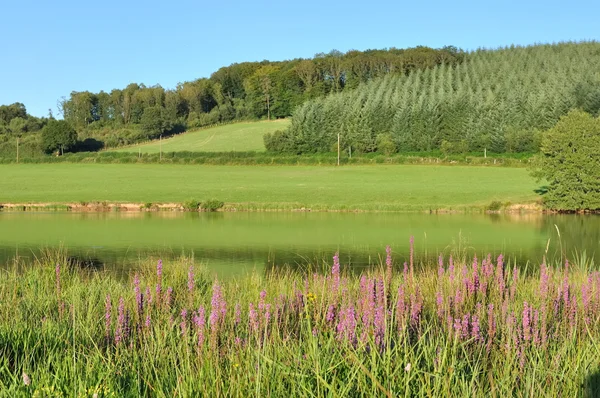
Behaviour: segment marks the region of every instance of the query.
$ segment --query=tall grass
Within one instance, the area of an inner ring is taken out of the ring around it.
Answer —
[[[0,388],[5,395],[62,396],[366,396],[596,396],[600,391],[600,273],[571,264],[541,265],[539,270],[520,271],[515,264],[505,264],[502,258],[463,261],[440,257],[438,264],[415,264],[412,254],[406,264],[396,264],[389,248],[384,264],[357,277],[346,273],[336,254],[330,272],[306,275],[284,271],[266,275],[255,274],[225,281],[214,280],[190,258],[154,266],[151,261],[124,280],[115,279],[107,273],[83,270],[67,263],[64,256],[48,256],[31,265],[15,264],[2,273],[0,288]]]

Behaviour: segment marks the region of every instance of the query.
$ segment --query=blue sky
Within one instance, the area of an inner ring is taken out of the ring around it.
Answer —
[[[455,45],[464,49],[491,48],[513,44],[521,45],[572,40],[600,40],[597,18],[600,13],[600,2],[591,0],[555,1],[389,1],[254,1],[250,2],[234,1],[209,2],[203,1],[67,1],[22,0],[3,3],[0,13],[1,56],[0,61],[0,104],[23,102],[32,115],[46,116],[50,107],[56,116],[56,101],[74,91],[108,91],[135,82],[172,88],[181,82],[209,76],[220,67],[236,62],[311,57],[318,52],[361,50],[372,48]]]

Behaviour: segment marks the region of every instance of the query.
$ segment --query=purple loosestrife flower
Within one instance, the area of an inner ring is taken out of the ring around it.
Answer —
[[[440,253],[440,254],[438,258],[438,280],[439,280],[443,277],[444,273],[444,269],[443,254]]]
[[[148,330],[151,326],[151,315],[149,314],[147,314],[145,322],[145,326]]]
[[[188,272],[188,280],[187,285],[189,294],[190,293],[192,293],[195,285],[194,272],[194,270],[193,265],[190,265]]]
[[[444,315],[444,300],[442,292],[438,291],[436,294],[436,301],[437,315],[439,319],[442,319]]]
[[[343,341],[345,340],[354,344],[356,340],[355,329],[356,331],[356,316],[354,308],[351,304],[348,307],[344,308],[340,311],[339,321],[337,327],[337,336],[338,340]]]
[[[374,317],[375,305],[375,284],[373,279],[368,279],[366,286],[367,289],[364,295],[364,301],[362,319],[363,324],[365,328],[369,327]]]
[[[181,316],[182,320],[180,324],[181,334],[184,335],[186,334],[187,328],[187,321],[188,313],[187,309],[184,308],[181,312]]]
[[[151,291],[149,286],[147,286],[144,295],[146,299],[146,303],[149,305],[151,305],[153,301],[152,298]]]
[[[471,338],[477,342],[483,342],[483,339],[480,332],[480,324],[479,317],[476,315],[472,315],[471,318]]]
[[[569,323],[571,334],[575,333],[577,321],[576,314],[577,316],[577,303],[575,295],[574,294],[571,298],[570,304],[567,308],[569,309]]]
[[[236,303],[234,313],[234,325],[237,326],[240,324],[241,320],[241,307],[240,303]]]
[[[449,260],[449,265],[448,270],[450,282],[453,283],[455,278],[455,270],[454,263],[452,255],[450,255]]]
[[[269,323],[271,318],[271,304],[266,304],[265,307],[265,313],[264,317],[265,323],[265,327],[268,326]]]
[[[262,290],[259,295],[258,309],[259,313],[264,313],[266,295],[267,295],[266,291],[264,290]]]
[[[143,311],[143,303],[141,290],[140,285],[140,280],[138,274],[136,273],[134,277],[134,289],[136,301],[137,306],[136,307],[138,313],[138,317],[141,317],[141,315]]]
[[[211,330],[215,330],[218,326],[219,322],[224,320],[226,304],[222,294],[221,286],[216,281],[213,286],[213,294],[211,300],[211,313],[209,318],[209,322]]]
[[[523,340],[527,342],[531,340],[531,310],[529,307],[527,302],[524,302],[524,307],[522,317],[523,339]]]
[[[197,312],[197,314],[194,320],[194,323],[197,330],[198,336],[198,347],[200,347],[204,344],[205,338],[204,329],[205,331],[205,308],[202,306],[200,306]]]
[[[111,299],[110,295],[107,294],[105,300],[105,333],[107,341],[109,340],[111,327],[111,316],[112,306]]]
[[[462,329],[462,323],[460,318],[455,318],[453,323],[453,327],[455,334],[455,336],[461,337]]]
[[[511,283],[510,292],[510,299],[513,300],[515,296],[518,279],[518,271],[515,264],[515,266],[513,268],[512,285]]]
[[[119,302],[118,308],[118,312],[117,325],[115,333],[115,343],[120,344],[123,340],[124,335],[125,317],[125,306],[123,297],[120,297]]]
[[[465,314],[463,317],[461,324],[461,338],[466,340],[469,336],[469,326],[470,314]]]
[[[332,275],[332,280],[333,284],[332,289],[335,295],[337,293],[339,289],[340,277],[340,269],[339,254],[337,251],[333,258]]]
[[[404,286],[402,283],[398,288],[398,294],[396,308],[396,315],[399,332],[402,330],[405,318],[406,307],[405,302],[405,297]]]
[[[173,289],[172,287],[168,287],[167,290],[165,297],[165,303],[168,309],[169,308],[170,308],[172,304],[173,300]]]
[[[157,276],[156,295],[156,303],[159,304],[160,302],[161,295],[162,291],[162,281],[163,265],[162,260],[159,259],[157,265]]]
[[[417,289],[416,293],[411,295],[411,324],[413,327],[417,327],[419,323],[422,307],[422,302],[418,291]]]
[[[259,327],[258,318],[258,314],[255,309],[253,303],[249,303],[249,314],[248,312],[249,319],[249,323],[251,331],[255,333],[258,331]]]
[[[333,305],[329,305],[328,308],[326,316],[326,319],[327,323],[333,323],[335,319],[335,306]]]
[[[376,286],[376,294],[377,306],[375,309],[374,317],[375,335],[376,345],[382,346],[385,333],[385,305],[384,284],[383,280],[378,280]]]
[[[391,248],[388,244],[386,247],[386,285],[388,286],[388,290],[391,285],[392,278],[393,276],[393,267],[391,251]]]

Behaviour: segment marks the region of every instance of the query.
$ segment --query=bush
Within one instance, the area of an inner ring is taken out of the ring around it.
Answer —
[[[198,211],[201,205],[201,202],[197,200],[192,199],[183,203],[182,206],[185,212],[186,211]]]
[[[202,203],[201,206],[202,210],[205,211],[211,212],[215,212],[220,209],[224,206],[224,202],[216,200],[212,199],[214,200],[209,200]]]
[[[386,134],[379,134],[376,139],[377,145],[377,151],[382,153],[386,155],[386,156],[390,156],[397,152],[397,148],[396,144],[393,140],[392,135],[388,133]]]
[[[576,110],[561,118],[555,127],[544,133],[542,138],[541,153],[535,160],[532,175],[540,180],[545,179],[548,183],[547,191],[544,195],[544,204],[548,209],[562,211],[600,210],[600,119],[593,118],[590,114]]]
[[[456,142],[452,142],[445,140],[443,140],[440,147],[441,152],[446,156],[454,154],[466,154],[468,151],[468,142],[464,140]]]

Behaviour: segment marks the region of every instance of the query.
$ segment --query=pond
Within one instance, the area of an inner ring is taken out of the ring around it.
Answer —
[[[409,256],[409,238],[414,235],[416,256],[420,261],[436,259],[439,254],[477,256],[502,254],[521,265],[538,265],[544,255],[551,259],[561,258],[561,253],[571,259],[583,254],[597,263],[600,244],[600,216],[523,214],[436,214],[366,213],[150,213],[138,212],[90,213],[55,212],[51,213],[1,212],[0,217],[0,264],[7,265],[16,257],[32,258],[45,248],[65,248],[69,255],[117,272],[125,272],[147,256],[173,258],[181,255],[194,256],[196,262],[201,262],[220,276],[231,276],[253,269],[263,272],[284,267],[305,267],[310,264],[328,267],[335,252],[339,250],[341,262],[354,270],[381,264],[386,245],[391,245],[395,262],[401,265]]]

